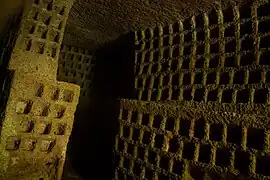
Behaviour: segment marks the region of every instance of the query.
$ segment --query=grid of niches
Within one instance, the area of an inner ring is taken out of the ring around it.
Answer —
[[[230,7],[224,10],[220,9],[214,9],[208,14],[202,14],[187,20],[178,22],[164,27],[157,27],[154,29],[148,29],[144,31],[137,31],[135,37],[138,49],[136,51],[136,77],[135,86],[138,91],[139,99],[146,100],[188,100],[199,99],[198,101],[208,100],[207,93],[195,93],[196,91],[201,92],[207,92],[209,88],[213,95],[210,101],[222,101],[222,93],[220,89],[226,89],[238,87],[243,90],[248,85],[256,88],[245,89],[251,95],[245,96],[244,102],[253,102],[253,97],[254,91],[263,91],[266,98],[268,89],[263,89],[259,88],[261,83],[269,83],[269,64],[268,58],[270,54],[267,42],[270,37],[270,30],[266,25],[270,18],[268,10],[270,7],[269,3],[254,3],[252,6]],[[237,91],[233,90],[231,101],[238,102]],[[201,94],[197,99],[197,94]]]
[[[25,41],[24,46],[25,44],[24,50],[34,52],[41,54],[45,54],[53,58],[58,58],[58,56],[64,33],[64,28],[67,17],[67,7],[56,5],[53,0],[46,1],[44,0],[33,0],[32,6],[30,7],[26,16],[27,19],[23,25],[23,32],[25,35]]]
[[[49,152],[53,150],[53,149],[57,143],[57,139],[61,137],[68,136],[70,132],[71,128],[68,122],[69,117],[65,116],[71,111],[75,111],[74,109],[70,109],[69,106],[74,100],[74,91],[69,89],[65,89],[56,86],[49,88],[42,84],[37,86],[32,98],[30,99],[22,100],[16,103],[16,113],[18,117],[15,122],[16,126],[16,131],[18,134],[18,136],[14,136],[8,137],[5,149],[9,151],[21,150],[28,151],[32,151],[37,150],[45,152]],[[43,100],[46,99],[46,102]]]
[[[165,177],[169,178],[182,177],[185,175],[185,171],[188,171],[193,178],[200,177],[209,176],[211,180],[217,178],[219,173],[232,173],[236,175],[248,175],[256,179],[270,177],[267,167],[270,163],[269,148],[268,140],[269,136],[269,130],[262,128],[249,127],[235,124],[215,123],[209,121],[203,118],[194,119],[190,119],[178,117],[166,117],[159,114],[143,114],[139,112],[126,109],[121,109],[119,118],[120,124],[120,133],[116,137],[116,142],[115,146],[116,156],[115,162],[117,166],[115,176],[116,179],[123,179],[127,176],[145,179],[152,179],[156,177],[160,178]],[[199,170],[200,174],[194,169]]]
[[[268,67],[263,67],[259,69],[249,69],[243,68],[236,70],[232,69],[216,70],[211,71],[203,70],[194,72],[190,71],[186,72],[179,72],[167,74],[149,76],[136,78],[135,82],[138,92],[138,96],[139,100],[148,100],[159,101],[172,100],[204,102],[236,103],[244,103],[269,104],[270,72]]]
[[[85,96],[89,95],[90,90],[92,86],[93,76],[94,78],[95,63],[95,59],[92,54],[89,50],[75,47],[71,46],[64,45],[61,50],[59,60],[57,79],[61,81],[65,81],[71,83],[76,84],[81,86],[81,96]]]

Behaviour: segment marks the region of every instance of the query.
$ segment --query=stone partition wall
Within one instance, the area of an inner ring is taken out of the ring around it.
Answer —
[[[257,109],[244,111],[240,108],[232,110],[228,109],[224,109],[222,105],[216,106],[214,108],[207,106],[196,106],[187,102],[182,104],[172,103],[161,103],[122,99],[120,102],[119,123],[119,133],[116,137],[115,151],[116,153],[115,162],[116,168],[115,175],[115,179],[194,179],[233,179],[237,178],[246,179],[268,179],[270,176],[269,166],[270,162],[269,145],[269,109],[265,107],[264,112],[255,110]]]
[[[95,57],[89,50],[72,46],[64,45],[63,45],[61,49],[59,60],[58,72],[57,77],[58,80],[67,82],[75,84],[81,86],[81,91],[80,96],[84,98],[89,98],[92,86],[94,74],[94,70],[96,65]]]
[[[11,56],[8,68],[13,74],[6,110],[1,133],[0,156],[0,179],[43,180],[50,180],[61,179],[68,140],[73,126],[74,115],[79,98],[80,88],[79,86],[63,82],[56,81],[58,64],[58,58],[68,15],[73,1],[59,0],[36,0],[26,3],[17,40]]]
[[[136,63],[135,70],[137,75],[135,84],[139,100],[143,100],[164,101],[168,100],[227,103],[268,103],[268,87],[270,80],[270,63],[269,59],[270,55],[269,47],[270,33],[269,23],[270,13],[270,4],[262,1],[249,5],[243,5],[239,7],[233,5],[224,9],[222,8],[213,9],[209,14],[201,14],[197,16],[162,27],[150,28],[135,33],[136,47]]]
[[[116,138],[115,150],[116,154],[115,161],[115,179],[247,179],[268,179],[270,175],[269,166],[270,162],[269,133],[269,127],[270,53],[269,49],[270,45],[270,3],[266,1],[256,1],[252,3],[239,6],[232,5],[225,7],[214,8],[209,14],[203,13],[173,24],[135,31],[136,51],[134,71],[136,75],[135,80],[135,86],[138,100],[120,100],[119,126],[120,130]]]

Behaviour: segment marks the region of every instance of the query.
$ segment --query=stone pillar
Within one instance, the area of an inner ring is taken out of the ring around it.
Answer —
[[[11,87],[1,134],[0,154],[0,169],[1,179],[40,180],[50,180],[61,179],[67,144],[73,126],[74,114],[79,99],[80,87],[69,83],[59,82],[56,80],[58,64],[58,58],[63,37],[66,23],[73,1],[59,0],[36,0],[31,3],[25,4],[25,7],[21,23],[18,37],[10,59],[9,70],[13,72],[13,78],[11,83]]]

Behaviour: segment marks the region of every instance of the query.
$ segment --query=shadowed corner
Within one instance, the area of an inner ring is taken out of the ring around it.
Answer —
[[[1,129],[3,120],[5,116],[5,111],[8,99],[14,72],[13,70],[8,70],[8,64],[10,60],[13,48],[14,48],[18,35],[18,31],[21,20],[22,13],[22,9],[18,9],[16,15],[15,15],[9,18],[9,21],[7,22],[2,30],[0,36],[0,48],[1,52],[0,57],[0,136],[1,134]]]
[[[134,87],[134,73],[133,75],[134,61],[133,34],[131,33],[123,36],[114,41],[107,44],[96,51],[96,67],[94,73],[93,85],[92,87],[90,96],[91,102],[85,104],[80,102],[77,109],[72,134],[70,141],[67,156],[70,160],[73,168],[85,179],[111,179],[114,171],[113,160],[113,153],[115,136],[118,131],[118,124],[117,119],[119,108],[119,103],[118,98],[135,98]]]

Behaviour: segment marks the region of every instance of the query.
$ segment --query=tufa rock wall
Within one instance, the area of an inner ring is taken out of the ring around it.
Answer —
[[[165,26],[159,26],[135,32],[136,51],[134,71],[135,75],[135,88],[137,92],[137,100],[120,100],[119,125],[119,133],[116,137],[115,148],[115,179],[132,178],[149,179],[265,179],[270,177],[268,168],[269,160],[269,74],[269,31],[268,25],[270,15],[269,11],[270,7],[268,2],[262,1],[255,1],[249,5],[214,8],[210,13],[205,13]]]
[[[239,110],[237,113],[227,112],[222,109],[213,111],[206,109],[188,106],[187,104],[180,105],[132,100],[126,100],[122,99],[120,102],[119,123],[119,133],[116,137],[115,150],[116,154],[115,159],[116,168],[115,175],[116,179],[132,178],[136,177],[150,179],[158,178],[169,179],[231,179],[235,178],[250,179],[263,179],[269,177],[268,166],[270,162],[269,153],[269,119],[267,113],[259,116],[255,114],[243,112]]]
[[[1,131],[0,158],[0,173],[2,179],[49,179],[61,179],[67,144],[73,125],[74,115],[78,101],[80,88],[76,85],[56,81],[58,62],[58,58],[68,14],[73,2],[60,0],[48,1],[37,0],[25,4],[24,10],[17,40],[10,59],[8,67],[13,73],[7,105]]]
[[[163,27],[159,27],[136,32],[136,66],[135,70],[137,75],[135,83],[139,100],[171,100],[203,102],[246,103],[268,103],[267,95],[268,91],[267,87],[269,80],[269,64],[268,60],[269,54],[268,48],[269,28],[267,28],[269,3],[263,5],[257,4],[250,6],[232,7],[224,10],[220,9],[213,9],[210,14],[203,14]]]
[[[90,90],[92,86],[93,79],[95,66],[96,61],[94,56],[89,50],[75,47],[73,46],[64,45],[61,49],[59,60],[58,72],[57,77],[58,80],[67,82],[75,84],[81,86],[81,97],[88,97],[88,99],[90,94]]]

